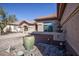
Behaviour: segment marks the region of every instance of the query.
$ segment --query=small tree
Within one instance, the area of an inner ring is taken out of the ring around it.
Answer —
[[[9,15],[7,18],[5,11],[1,6],[0,8],[0,14],[1,18],[0,19],[1,19],[0,23],[1,35],[3,32],[3,30],[6,25],[14,22],[17,21],[16,16],[17,15]]]
[[[16,22],[14,21],[18,21],[17,20],[15,15],[9,15],[7,18],[8,25],[10,23]]]
[[[1,7],[0,8],[0,15],[2,19],[1,20],[0,24],[1,34],[3,34],[3,28],[5,27],[6,23],[6,21],[4,21],[6,16],[4,9]]]
[[[5,26],[4,23],[0,23],[0,28],[1,34],[3,34],[3,30]]]

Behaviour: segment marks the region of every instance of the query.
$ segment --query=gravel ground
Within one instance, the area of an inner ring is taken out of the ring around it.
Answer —
[[[46,44],[42,43],[38,43],[37,46],[40,50],[44,57],[45,56],[63,56],[64,54],[63,50],[59,50],[59,48],[57,46],[53,45]]]
[[[16,53],[20,51],[23,51],[25,56],[32,56],[30,55],[41,56],[42,55],[39,50],[35,45],[34,47],[36,48],[30,52],[26,50],[25,49],[23,45],[23,36],[25,36],[25,34],[19,33],[11,33],[13,34],[4,35],[0,36],[0,56],[16,56]],[[10,46],[11,50],[12,51],[8,52],[7,51],[9,48]]]
[[[8,49],[10,45],[11,47],[14,46],[21,44],[22,46],[23,42],[23,36],[25,36],[25,34],[19,33],[11,33],[13,34],[1,35],[0,36],[0,51],[3,50]]]
[[[30,51],[30,52],[26,50],[25,49],[23,46],[23,38],[21,37],[25,36],[25,34],[19,33],[11,33],[13,34],[4,35],[0,36],[0,55],[7,56],[13,56],[11,55],[16,56],[16,53],[19,51],[23,51],[25,57],[26,56],[63,56],[64,55],[62,50],[59,50],[56,46],[42,43],[38,43],[36,44],[38,45],[34,46],[34,50]],[[5,51],[8,50],[9,46],[11,49],[10,53]],[[38,50],[38,48],[39,48],[39,49]]]
[[[22,37],[29,34],[24,33],[9,33],[11,34],[1,35],[0,36],[0,40],[7,39],[15,38],[18,37]]]

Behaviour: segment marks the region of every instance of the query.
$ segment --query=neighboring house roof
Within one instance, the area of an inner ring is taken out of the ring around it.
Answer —
[[[25,23],[29,25],[35,25],[35,23],[30,22],[26,21],[22,21],[19,25],[23,25],[21,24]]]
[[[14,25],[19,25],[22,21],[17,21],[13,23],[10,23]]]
[[[35,19],[35,21],[41,21],[52,20],[56,20],[57,18],[57,14],[55,14],[57,13],[46,16],[42,16]]]
[[[34,24],[35,22],[36,21],[29,20],[25,21],[31,24]]]
[[[9,24],[12,25],[20,25],[24,23],[28,24],[29,25],[35,25],[35,23],[30,21],[30,22],[23,20],[21,21],[17,21],[13,23]]]

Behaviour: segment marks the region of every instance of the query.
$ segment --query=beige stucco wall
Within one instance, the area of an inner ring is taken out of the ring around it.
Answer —
[[[69,3],[71,4],[67,4],[64,14],[62,17],[61,25],[65,20],[66,20],[68,16],[72,13],[79,4],[73,3]]]
[[[9,31],[14,32],[24,32],[24,26],[27,26],[28,27],[28,31],[26,32],[30,33],[36,31],[35,25],[29,25],[25,23],[24,22],[21,26],[17,25],[6,25],[5,29],[4,27],[4,32],[8,32],[6,31],[10,28],[12,29]]]
[[[38,25],[37,30],[38,31],[43,32],[44,31],[43,28],[44,30],[43,25],[44,25],[43,22],[37,22],[37,27]]]
[[[44,23],[47,22],[51,22],[52,23],[54,28],[53,27],[53,31],[56,31],[57,30],[58,22],[57,20],[53,20],[49,21],[50,20],[46,21],[43,21],[37,22],[38,30],[40,32],[44,32]]]
[[[6,27],[2,30],[5,32],[6,32],[10,29],[11,32],[20,32],[21,30],[22,29],[18,27],[20,26],[14,25],[6,25]]]
[[[36,31],[36,29],[35,25],[29,25],[25,23],[24,22],[21,26],[23,29],[25,25],[26,26],[28,27],[28,31],[26,31],[30,33]]]
[[[65,39],[66,39],[68,43],[75,51],[79,56],[79,11],[72,17],[70,17],[69,21],[68,21],[63,25],[63,29],[64,29],[66,33],[65,32],[66,36]],[[61,24],[66,20],[71,13],[75,10],[78,5],[79,7],[79,4],[70,4],[72,3],[68,4],[67,5],[65,9],[64,13],[61,20]]]

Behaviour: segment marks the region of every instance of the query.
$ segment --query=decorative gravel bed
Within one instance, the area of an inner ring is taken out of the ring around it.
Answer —
[[[1,39],[0,37],[0,55],[5,56],[17,56],[19,53],[19,55],[23,54],[25,56],[63,56],[64,55],[64,51],[62,48],[61,51],[58,47],[58,46],[46,44],[44,43],[38,43],[34,46],[32,50],[30,51],[25,50],[24,46],[23,45],[23,38],[21,37],[14,37],[6,39],[7,38],[2,37]],[[9,46],[10,46],[10,47],[9,48]]]
[[[42,43],[38,43],[37,46],[40,50],[43,55],[46,56],[63,56],[64,54],[64,49],[61,49],[61,51],[58,47],[58,46],[46,44]]]
[[[0,51],[0,55],[7,56],[19,56],[17,55],[22,56],[63,56],[64,55],[63,50],[59,50],[58,47],[54,46],[55,45],[51,45],[40,43],[39,42],[36,46],[35,45],[31,51],[24,50],[26,49],[22,46],[24,45],[19,45],[12,47],[10,52],[6,52],[4,49],[4,51]]]

